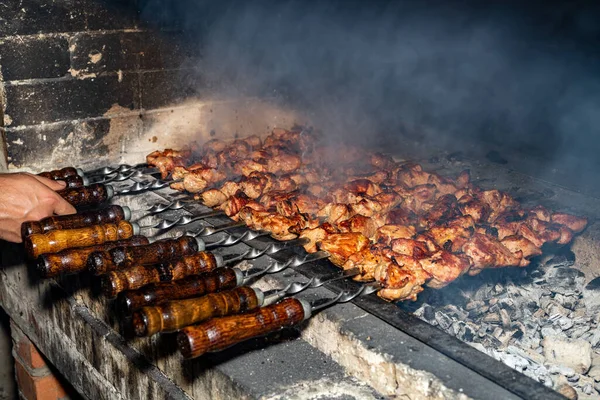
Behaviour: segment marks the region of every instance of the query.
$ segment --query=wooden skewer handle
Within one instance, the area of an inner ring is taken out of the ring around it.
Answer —
[[[21,232],[23,239],[30,235],[38,233],[45,233],[54,230],[84,228],[92,225],[116,223],[122,220],[128,220],[131,215],[129,208],[116,205],[111,206],[98,211],[88,211],[70,215],[56,216],[48,217],[38,221],[30,221],[24,222],[21,226]]]
[[[202,251],[182,258],[182,259],[168,264],[150,265],[136,265],[121,270],[111,271],[102,277],[101,285],[104,295],[110,298],[114,298],[121,292],[125,290],[134,290],[153,283],[175,281],[191,275],[195,275],[211,271],[215,269],[223,264],[222,257],[213,255],[212,253]]]
[[[63,178],[61,178],[57,179],[65,182],[67,188],[77,188],[81,187],[86,186],[87,181],[88,180],[83,177],[79,175],[72,175],[74,176],[70,176]]]
[[[170,301],[159,306],[145,307],[134,313],[132,320],[134,331],[137,336],[151,336],[159,332],[172,332],[193,324],[205,321],[211,318],[237,314],[258,308],[262,304],[264,297],[262,291],[246,286],[242,286],[234,289],[216,293],[212,293],[201,297],[184,300]]]
[[[157,241],[148,245],[136,247],[118,247],[105,252],[92,253],[88,260],[88,267],[93,274],[97,275],[101,275],[114,270],[121,269],[135,265],[141,265],[156,264],[164,262],[168,262],[184,256],[190,255],[200,250],[204,250],[204,242],[200,239],[195,238],[191,236],[183,236],[176,239],[165,239]]]
[[[177,337],[178,347],[183,357],[187,359],[197,357],[208,352],[219,351],[246,340],[263,335],[297,324],[305,319],[305,315],[310,316],[310,306],[303,301],[293,298],[286,298],[280,302],[257,310],[251,313],[210,319],[200,324],[187,327],[180,331]]]
[[[68,188],[56,192],[71,204],[76,207],[87,207],[100,205],[108,201],[114,194],[112,187],[98,183],[83,187],[70,189]]]
[[[42,172],[37,175],[50,179],[56,180],[63,179],[67,178],[71,176],[78,176],[79,172],[76,168],[72,167],[66,167],[61,169],[57,170]]]
[[[108,242],[98,245],[86,247],[65,249],[57,253],[43,254],[38,257],[36,261],[36,266],[38,271],[42,277],[47,278],[53,277],[62,274],[71,274],[79,272],[85,269],[88,257],[92,252],[108,250],[112,248],[123,246],[137,246],[149,244],[148,238],[141,236],[134,236],[129,239]]]
[[[158,283],[146,286],[138,290],[126,291],[120,293],[117,299],[117,306],[119,311],[124,315],[129,315],[134,311],[145,306],[161,304],[171,300],[176,300],[202,296],[206,294],[236,288],[243,280],[243,275],[239,269],[229,268],[218,268],[213,271],[195,276],[191,276],[179,281]]]
[[[58,252],[68,248],[93,246],[107,242],[131,238],[136,232],[136,228],[130,223],[126,221],[120,221],[116,224],[105,224],[76,229],[58,230],[51,231],[43,234],[33,234],[24,239],[24,243],[27,256],[32,259],[37,258],[41,254]]]

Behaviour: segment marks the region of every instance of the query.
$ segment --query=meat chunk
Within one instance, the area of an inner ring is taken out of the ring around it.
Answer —
[[[369,247],[369,239],[360,233],[340,233],[338,234],[331,234],[325,239],[317,243],[317,247],[321,250],[327,251],[331,255],[329,258],[332,263],[338,266],[342,266],[348,259],[351,255],[362,250]]]

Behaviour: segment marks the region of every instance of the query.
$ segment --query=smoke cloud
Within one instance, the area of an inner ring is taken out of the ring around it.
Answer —
[[[213,2],[197,0],[167,2],[160,0],[142,1],[142,15],[153,24],[182,28],[192,43],[200,47],[202,59],[196,66],[201,82],[211,82],[221,96],[251,96],[270,97],[306,111],[311,118],[311,123],[335,140],[401,148],[403,141],[416,139],[440,148],[455,150],[464,147],[499,148],[523,152],[539,159],[539,174],[558,166],[583,170],[585,179],[600,171],[596,155],[600,148],[600,18],[600,9],[595,2],[532,2],[406,1],[231,1]]]

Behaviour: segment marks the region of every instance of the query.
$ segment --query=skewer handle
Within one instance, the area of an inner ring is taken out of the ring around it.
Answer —
[[[116,205],[111,206],[97,211],[88,211],[70,215],[56,216],[48,217],[38,221],[30,221],[24,222],[21,226],[21,232],[23,239],[30,235],[40,233],[45,233],[54,230],[83,228],[92,225],[116,223],[122,220],[128,220],[131,215],[129,208]]]
[[[93,246],[107,242],[131,238],[136,232],[136,226],[126,221],[120,221],[116,224],[105,224],[76,229],[56,230],[43,234],[33,234],[24,239],[24,243],[27,256],[32,259],[37,258],[41,254],[58,252],[68,248]]]
[[[295,325],[304,320],[305,314],[310,315],[307,311],[311,308],[306,302],[293,298],[287,298],[273,305],[258,309],[257,311],[246,314],[215,318],[197,325],[186,327],[177,335],[178,348],[185,359],[194,358],[209,352],[219,351],[246,340],[273,332],[283,328]]]
[[[87,260],[89,256],[92,252],[99,251],[108,250],[112,248],[123,246],[137,246],[149,244],[148,238],[141,236],[133,236],[129,239],[108,242],[98,245],[79,248],[72,248],[63,250],[57,253],[43,254],[38,257],[36,261],[36,266],[38,271],[42,277],[47,278],[53,277],[62,274],[70,274],[79,272],[85,269]]]
[[[77,188],[81,187],[86,186],[87,180],[87,179],[79,175],[72,175],[74,176],[70,176],[63,178],[56,179],[59,180],[64,181],[66,184],[66,188]]]
[[[243,275],[239,269],[229,268],[218,268],[213,271],[196,276],[191,276],[182,280],[171,282],[166,282],[150,285],[137,290],[121,292],[117,299],[117,306],[119,311],[124,315],[129,315],[134,311],[142,307],[152,305],[157,305],[172,300],[176,300],[202,296],[206,294],[236,288],[243,280]]]
[[[83,187],[70,189],[68,188],[56,192],[71,204],[76,207],[87,207],[100,205],[108,201],[114,195],[114,191],[111,186],[109,186],[98,183]]]
[[[58,180],[67,178],[71,176],[79,176],[81,171],[73,167],[66,167],[61,169],[49,171],[42,172],[37,174],[38,175],[49,179]]]
[[[223,263],[222,257],[214,255],[208,252],[199,252],[185,257],[178,261],[167,264],[162,264],[149,266],[143,265],[137,265],[116,271],[111,271],[102,277],[101,285],[104,295],[110,298],[114,298],[119,293],[125,290],[134,290],[153,283],[173,281],[181,279],[187,276],[200,274],[211,271],[222,265]]]
[[[136,247],[118,247],[108,251],[92,253],[88,260],[88,267],[93,274],[97,275],[101,275],[111,271],[128,267],[134,265],[145,265],[171,261],[184,256],[190,255],[200,250],[204,250],[204,242],[200,239],[189,236],[183,236],[177,239],[168,239],[160,240],[148,245]]]
[[[134,313],[132,320],[134,331],[137,336],[151,336],[159,332],[172,332],[193,324],[205,321],[211,318],[243,313],[260,307],[264,298],[262,291],[246,286],[242,286],[231,290],[215,293],[192,299],[171,301],[159,306],[145,307]]]

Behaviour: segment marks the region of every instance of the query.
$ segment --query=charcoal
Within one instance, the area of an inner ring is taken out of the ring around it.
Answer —
[[[548,286],[553,293],[571,293],[579,289],[585,281],[585,274],[577,269],[571,268],[558,267],[549,271],[549,273],[545,276],[548,283]]]
[[[545,267],[553,268],[566,267],[571,267],[575,262],[575,256],[571,251],[570,254],[563,254],[557,255],[552,258],[545,263]]]
[[[582,338],[583,335],[588,332],[591,328],[589,325],[578,325],[571,329],[568,335],[572,338]]]
[[[429,321],[431,321],[435,319],[435,312],[433,308],[429,305],[425,305],[424,310],[424,317]]]
[[[551,326],[545,326],[541,328],[541,335],[543,338],[552,337],[559,337],[566,338],[566,334],[561,330],[559,330]]]
[[[473,319],[477,318],[477,317],[487,313],[489,311],[489,307],[487,306],[481,306],[483,307],[476,308],[469,311],[468,317],[472,318]]]
[[[468,342],[472,342],[474,339],[477,331],[470,326],[471,325],[465,324],[461,334],[461,339]]]
[[[502,294],[500,293],[504,292],[504,286],[498,283],[495,285],[494,286],[494,293],[498,294]]]
[[[512,322],[510,317],[508,313],[505,309],[501,309],[499,312],[499,314],[502,326],[505,329],[509,329],[511,326]]]
[[[501,323],[501,319],[499,314],[490,312],[491,313],[486,314],[482,319],[483,322],[494,324],[499,324]]]
[[[438,311],[436,312],[435,313],[435,321],[439,324],[440,328],[446,331],[450,328],[453,322],[452,318],[442,312]]]
[[[479,300],[474,300],[476,301],[471,301],[466,304],[465,309],[468,311],[475,310],[478,308],[486,306],[484,302]]]
[[[591,338],[589,340],[590,344],[591,342],[592,347],[598,347],[598,346],[600,343],[600,329],[596,328],[596,329],[592,334]]]
[[[574,323],[573,322],[570,318],[564,317],[560,317],[557,322],[560,327],[563,331],[567,330],[573,327]]]

